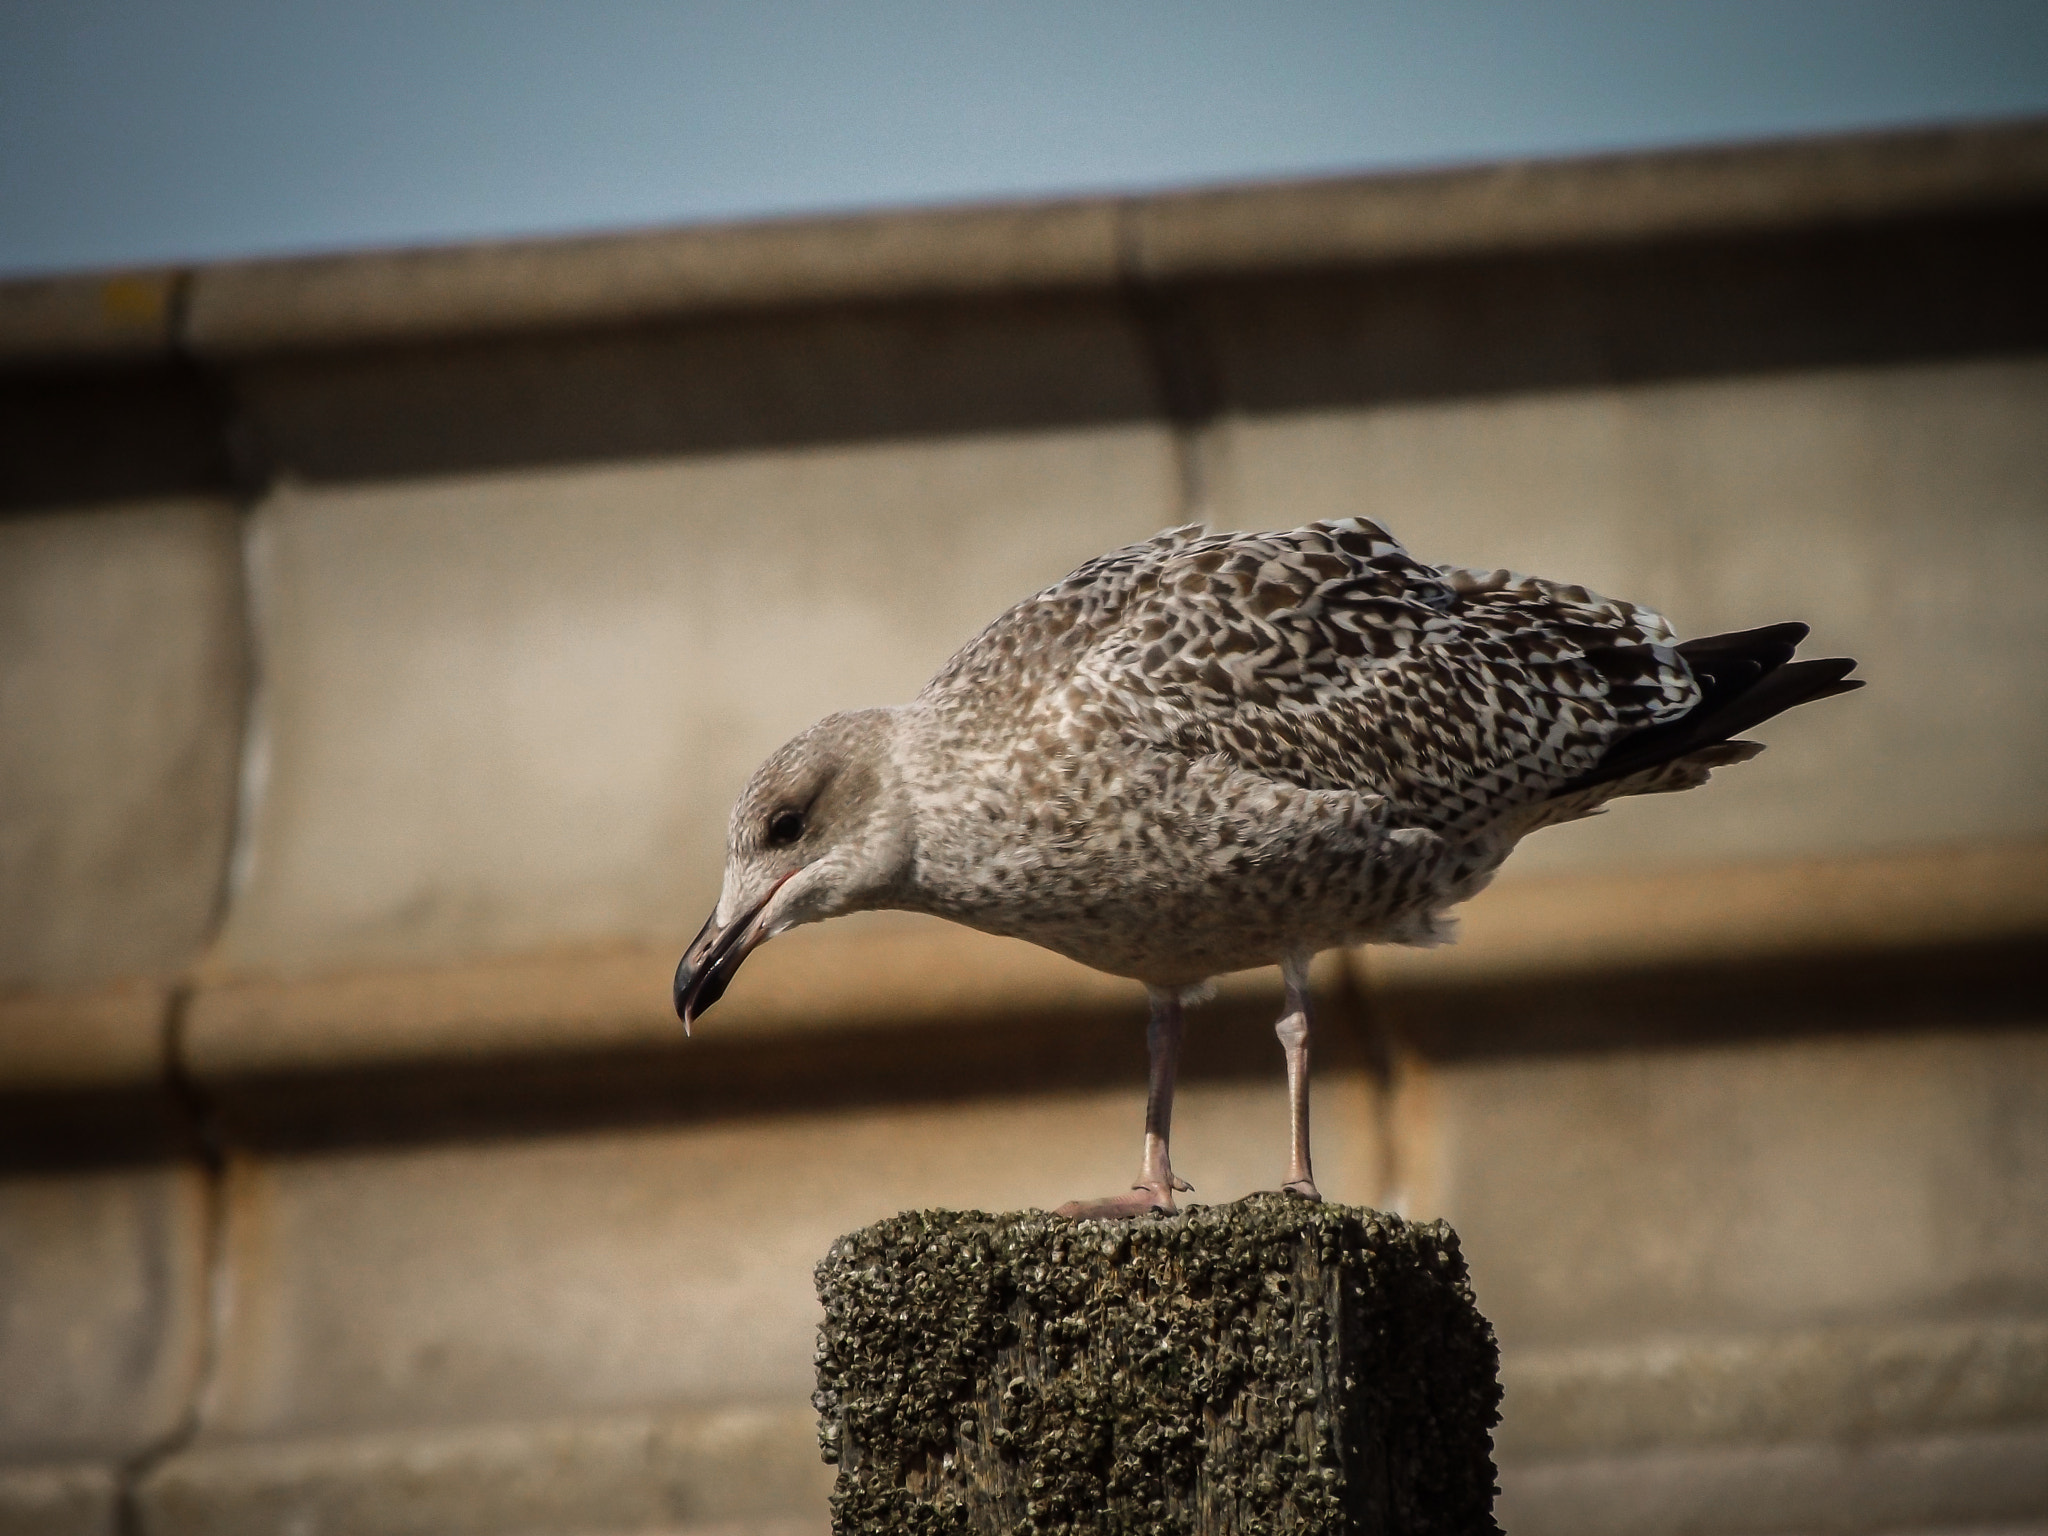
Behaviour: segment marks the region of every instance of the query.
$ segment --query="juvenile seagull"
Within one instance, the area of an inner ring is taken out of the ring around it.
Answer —
[[[1190,525],[1106,554],[1003,615],[954,656],[911,704],[831,715],[781,748],[757,770],[732,811],[721,899],[676,971],[674,1001],[686,1026],[717,999],[752,949],[793,926],[880,907],[935,914],[989,933],[1022,938],[1149,988],[1150,1081],[1141,1174],[1129,1193],[1062,1206],[1068,1217],[1122,1217],[1176,1209],[1168,1140],[1185,1002],[1210,976],[1277,962],[1284,971],[1287,1009],[1276,1027],[1287,1065],[1292,1129],[1285,1189],[1315,1199],[1308,1128],[1309,961],[1320,950],[1369,942],[1432,946],[1450,937],[1445,912],[1481,889],[1524,835],[1594,813],[1618,796],[1688,789],[1763,748],[1736,735],[1794,705],[1854,689],[1851,660],[1791,660],[1807,626],[1795,622],[1679,643],[1662,616],[1582,589],[1513,573],[1421,564],[1376,523],[1352,518],[1276,533],[1206,535]]]

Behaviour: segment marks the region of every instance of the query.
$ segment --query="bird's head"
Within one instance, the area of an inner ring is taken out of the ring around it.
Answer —
[[[892,756],[897,713],[885,708],[830,715],[783,746],[757,769],[731,812],[721,895],[717,906],[683,956],[674,983],[675,1006],[686,1027],[719,998],[748,954],[766,940],[792,927],[855,911],[888,906],[907,878],[912,854],[910,818]]]

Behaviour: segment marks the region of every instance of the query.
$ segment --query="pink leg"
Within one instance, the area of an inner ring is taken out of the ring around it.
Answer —
[[[1286,1012],[1275,1027],[1285,1053],[1290,1107],[1290,1149],[1288,1175],[1282,1187],[1285,1191],[1316,1200],[1322,1199],[1313,1178],[1310,1156],[1309,1110],[1309,1058],[1310,1012],[1308,978],[1310,956],[1291,957],[1283,967],[1286,986]]]
[[[1151,1015],[1148,1031],[1150,1070],[1143,1159],[1140,1178],[1127,1194],[1066,1203],[1053,1213],[1070,1219],[1131,1218],[1155,1210],[1171,1215],[1177,1210],[1173,1196],[1176,1191],[1191,1192],[1191,1186],[1175,1177],[1170,1167],[1169,1147],[1173,1100],[1183,1033],[1183,1008],[1177,991],[1150,989]]]

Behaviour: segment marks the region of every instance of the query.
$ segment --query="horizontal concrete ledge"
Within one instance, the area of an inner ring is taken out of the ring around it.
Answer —
[[[199,1077],[319,1070],[327,1066],[680,1045],[683,1030],[673,1010],[671,980],[681,949],[681,938],[673,949],[620,948],[507,958],[465,966],[292,978],[240,977],[203,985],[193,999],[187,1037],[188,1063]],[[1009,1015],[1143,1006],[1139,985],[1094,972],[1030,945],[990,937],[934,920],[876,913],[796,931],[756,954],[698,1032],[713,1040],[951,1022],[969,1024]]]
[[[1511,1352],[1503,1363],[1508,1398],[1499,1434],[1505,1521],[1514,1531],[1853,1531],[1928,1527],[2037,1514],[2048,1445],[2048,1318],[2003,1318],[1938,1325],[1830,1329],[1762,1339],[1694,1340],[1589,1350]],[[138,1507],[152,1536],[226,1535],[296,1529],[346,1530],[357,1536],[525,1532],[822,1532],[830,1469],[818,1462],[813,1415],[798,1407],[670,1410],[538,1423],[397,1428],[376,1434],[200,1444],[169,1459],[143,1483]],[[100,1529],[77,1521],[110,1500],[111,1486],[95,1469],[63,1467],[0,1473],[0,1506],[49,1511],[32,1532]],[[1875,1517],[1890,1496],[1911,1520],[1888,1525]]]
[[[1393,989],[1412,994],[1514,980],[1597,976],[1623,968],[2019,941],[2048,935],[2048,844],[1930,850],[1764,865],[1521,881],[1505,878],[1466,907],[1460,943],[1430,952],[1375,948],[1359,956],[1326,955],[1316,981],[1326,991]],[[189,1068],[202,1079],[429,1061],[680,1045],[669,989],[681,938],[674,949],[629,948],[508,958],[449,968],[304,977],[217,976],[202,981],[191,1000],[185,1036]],[[1034,1016],[1142,1010],[1138,985],[1093,972],[1041,949],[929,920],[880,913],[797,931],[756,954],[700,1030],[714,1041],[918,1026],[970,1027]],[[1225,995],[1247,1001],[1279,994],[1276,972],[1256,971],[1223,980]]]
[[[1844,1442],[2008,1428],[2016,1423],[2048,1427],[2048,1316],[2018,1316],[1953,1322],[1847,1326],[1764,1336],[1655,1339],[1610,1346],[1513,1351],[1502,1360],[1506,1400],[1494,1443],[1502,1461],[1537,1461],[1586,1454],[1721,1444],[1761,1444],[1821,1440]]]
[[[115,363],[168,355],[174,344],[174,300],[186,278],[176,270],[158,269],[0,281],[0,365],[53,361]]]
[[[89,1463],[0,1466],[0,1532],[7,1536],[117,1536],[119,1487],[114,1467]]]
[[[1144,276],[1169,279],[1292,268],[1343,266],[1474,253],[1757,231],[1801,225],[1910,217],[2032,202],[2048,193],[2048,121],[2030,120],[1940,129],[1838,136],[1553,161],[1529,161],[1425,174],[1291,183],[1159,196],[1135,204],[1137,259]]]
[[[980,207],[721,226],[612,236],[221,265],[195,275],[188,342],[200,354],[234,356],[268,351],[523,330],[622,325],[724,311],[1107,285],[1118,277],[1118,208],[1107,200]]]
[[[172,1458],[154,1471],[139,1491],[142,1528],[152,1536],[271,1536],[280,1531],[346,1531],[351,1536],[475,1536],[667,1532],[681,1536],[824,1536],[832,1471],[820,1461],[813,1413],[802,1407],[643,1414],[537,1424],[420,1428],[356,1437],[199,1446]]]
[[[1385,948],[1321,957],[1316,983],[1325,998],[1386,997],[1395,1020],[1503,989],[1578,988],[1657,969],[1803,961],[1994,947],[2023,954],[2048,934],[2048,844],[1928,849],[1839,859],[1499,882],[1462,910],[1460,942],[1428,952]],[[185,1066],[200,1081],[436,1064],[456,1068],[500,1059],[678,1050],[683,1043],[668,993],[681,936],[673,948],[629,946],[507,956],[430,968],[279,977],[203,971],[192,981],[181,1033]],[[1089,970],[1036,947],[925,918],[876,913],[799,931],[762,950],[699,1029],[706,1043],[720,1047],[824,1033],[946,1032],[1040,1019],[1140,1015],[1138,985]],[[166,1029],[176,977],[71,993],[29,993],[0,998],[0,1095],[31,1096],[161,1086]],[[1278,998],[1278,975],[1268,969],[1222,979],[1222,999],[1253,1009]],[[1540,1025],[1517,1048],[1544,1048]]]
[[[1503,1527],[1519,1536],[1785,1536],[1793,1531],[1821,1536],[1964,1536],[2032,1536],[2048,1529],[2048,1423],[1979,1433],[1846,1443],[1832,1442],[1672,1451],[1556,1462],[1503,1464],[1497,1514]]]
[[[172,988],[168,982],[133,981],[85,990],[0,994],[0,1093],[117,1087],[153,1080],[163,1073],[166,1019]]]
[[[137,357],[179,349],[218,357],[534,330],[612,326],[715,312],[1182,279],[1775,228],[2003,208],[2048,198],[2048,122],[2030,121],[1222,189],[1141,197],[894,212],[568,239],[220,264],[185,273],[150,271],[0,284],[0,364]]]
[[[1425,987],[1652,966],[1991,942],[2048,935],[2048,843],[1937,848],[1788,862],[1525,881],[1507,877],[1462,909],[1457,944],[1441,951],[1374,947],[1363,962],[1373,983]]]
[[[1901,1508],[1930,1526],[2039,1513],[2026,1472],[2048,1446],[2048,1319],[2015,1318],[1888,1328],[1843,1328],[1761,1339],[1691,1340],[1608,1349],[1511,1352],[1503,1365],[1509,1400],[1497,1441],[1515,1530],[1779,1530],[1808,1527],[1808,1509],[1869,1485],[1871,1497],[1810,1528],[1831,1531],[1910,1528],[1868,1522],[1886,1494],[1917,1490]],[[202,1445],[170,1459],[144,1483],[140,1506],[148,1532],[267,1532],[304,1526],[390,1536],[426,1532],[666,1530],[685,1534],[821,1531],[829,1470],[818,1463],[812,1417],[805,1409],[740,1409],[711,1412],[674,1411],[530,1424],[411,1428],[361,1436]],[[116,1486],[108,1468],[71,1464],[0,1469],[0,1530],[54,1536],[111,1530]],[[1625,1505],[1628,1517],[1576,1523],[1611,1500]],[[1686,1509],[1715,1517],[1698,1527],[1684,1521]],[[1761,1511],[1799,1517],[1773,1526]]]

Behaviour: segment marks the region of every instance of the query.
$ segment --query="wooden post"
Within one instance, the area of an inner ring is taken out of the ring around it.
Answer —
[[[1497,1350],[1490,1326],[1476,1309],[1455,1234],[1446,1226],[1268,1194],[1137,1222],[1067,1221],[1044,1213],[909,1212],[837,1240],[816,1274],[826,1313],[818,1351],[820,1446],[840,1466],[832,1502],[834,1536],[967,1532],[1006,1536],[1183,1536],[1495,1532],[1490,1429],[1498,1420]]]

